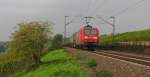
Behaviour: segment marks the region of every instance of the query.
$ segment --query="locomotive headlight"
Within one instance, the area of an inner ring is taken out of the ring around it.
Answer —
[[[93,39],[98,39],[98,37],[93,37]]]
[[[88,39],[88,36],[83,37],[86,39]]]

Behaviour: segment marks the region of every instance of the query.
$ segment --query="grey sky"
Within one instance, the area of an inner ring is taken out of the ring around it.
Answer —
[[[145,0],[137,5],[132,6],[132,5],[141,0],[0,0],[0,40],[8,40],[10,35],[14,30],[13,28],[17,25],[15,24],[25,21],[36,20],[51,21],[55,23],[54,28],[54,33],[61,33],[63,32],[64,20],[64,16],[67,15],[71,16],[68,20],[74,19],[74,16],[78,16],[75,19],[74,23],[70,24],[67,28],[69,33],[68,35],[72,35],[71,34],[79,29],[80,25],[82,25],[84,21],[79,17],[82,16],[94,16],[98,15],[108,19],[109,16],[115,15],[119,13],[123,10],[128,7],[131,7],[126,12],[116,16],[116,20],[117,32],[123,32],[137,30],[141,30],[145,29],[150,28],[150,4],[150,0]],[[106,24],[100,24],[103,23],[101,20],[95,19],[97,20],[93,20],[92,25],[99,27],[102,33],[111,33],[111,26],[110,26]],[[110,18],[109,21],[111,21]]]

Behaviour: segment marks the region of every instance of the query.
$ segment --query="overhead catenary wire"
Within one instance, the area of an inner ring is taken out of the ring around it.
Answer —
[[[87,8],[84,13],[81,14],[81,21],[84,20],[85,22],[84,18],[85,20],[85,17],[89,17],[88,14],[90,10],[92,7],[92,0],[89,0],[87,6]],[[95,3],[98,3],[96,2],[100,0],[95,0]],[[90,15],[90,17],[91,17],[91,16]]]
[[[142,5],[146,5],[150,3],[150,1],[148,2],[143,2],[143,4],[140,4],[134,8],[134,9],[144,6]]]
[[[102,7],[103,9],[103,7],[107,2],[109,0],[101,0],[101,3],[97,5],[95,4],[99,3],[100,0],[96,0],[94,5],[96,6],[91,9],[93,9],[90,14],[92,14],[98,10],[99,11]]]
[[[136,8],[140,7],[138,6],[137,5],[138,5],[145,1],[146,0],[139,0],[139,1],[129,6],[121,11],[114,15],[112,16],[118,16],[124,13],[130,9],[135,7],[136,6],[137,6]],[[103,21],[104,21],[109,24],[112,25],[112,24],[106,21],[105,20],[104,18],[100,16],[96,16],[97,18],[102,20]]]
[[[77,18],[75,18],[76,17],[80,17],[81,18],[81,22],[82,21],[84,17],[83,14],[79,13],[81,14],[77,16],[74,16],[75,17],[71,20],[67,23],[65,24],[68,25],[74,22]],[[86,14],[89,12],[92,1],[93,0],[89,0],[87,5],[87,9],[85,11]]]
[[[92,2],[91,5],[92,10],[95,4],[96,5],[97,4],[99,0],[95,0],[95,2],[94,2],[92,7]],[[87,10],[90,10],[90,6],[89,9]]]
[[[87,9],[85,10],[85,14],[88,14],[90,7],[92,3],[92,2],[93,1],[89,0],[87,5]]]
[[[91,8],[92,4],[92,0],[89,0],[87,5],[87,9],[85,11],[85,16],[87,13],[87,16],[89,12],[92,7]],[[71,22],[75,22],[73,21],[77,19],[75,18],[73,19],[67,23],[67,25],[73,23]],[[84,17],[85,17],[82,13],[81,15],[80,18],[81,16],[81,21],[84,20],[85,22]],[[95,0],[95,4],[98,4],[96,3],[100,0]],[[98,9],[102,6],[104,5],[102,5],[101,6],[97,8],[96,6],[95,9]],[[103,0],[102,3],[103,4],[103,3],[107,1],[105,0]]]
[[[139,0],[139,1],[127,7],[114,15],[114,16],[118,16],[126,12],[132,8],[133,8],[138,5],[145,1],[146,0]]]
[[[85,16],[84,16],[86,13],[87,15],[90,9],[91,4],[91,0],[89,0],[87,4],[87,8],[82,12],[84,13],[80,13],[79,17],[80,17],[82,23],[82,19],[83,20]],[[70,21],[71,23],[78,18],[75,18]]]

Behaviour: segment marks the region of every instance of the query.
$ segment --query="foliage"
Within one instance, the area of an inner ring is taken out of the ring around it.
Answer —
[[[62,48],[63,38],[64,37],[60,34],[56,34],[58,35],[55,35],[52,41],[52,49],[57,49]]]
[[[115,35],[115,42],[121,42],[134,41],[150,41],[150,29],[146,30],[140,31],[129,32],[118,34]],[[112,36],[110,35],[105,35],[100,37],[102,38],[100,39],[101,41],[101,43],[110,43],[112,40]]]
[[[32,60],[24,57],[23,55],[21,58],[21,55],[16,55],[12,54],[8,53],[10,54],[4,54],[0,56],[0,68],[1,72],[0,70],[0,76],[2,77],[6,77],[10,74],[16,72],[16,71],[24,68],[27,67],[32,64]]]
[[[47,43],[46,46],[47,49],[48,47],[48,50],[52,50],[52,39],[54,38],[50,38]]]
[[[49,36],[49,32],[50,34],[51,32],[50,24],[46,22],[42,22],[34,21],[32,22],[26,22],[18,24],[18,28],[17,29],[12,35],[12,39],[9,46],[11,48],[9,48],[12,53],[12,50],[15,54],[19,54],[29,57],[27,56],[32,56],[32,57],[37,65],[37,63],[39,63],[40,58],[42,51],[43,50],[45,45],[48,40]]]
[[[49,32],[51,35],[51,29],[49,25],[50,24],[46,22],[42,22],[35,21],[31,22],[27,22],[18,24],[18,27],[17,27],[15,32],[12,35],[11,40],[12,41],[6,43],[6,47],[7,47],[7,43],[8,43],[8,52],[5,54],[0,54],[0,75],[3,77],[4,75],[4,77],[10,74],[11,73],[12,73],[23,68],[30,66],[33,62],[31,58],[33,58],[33,56],[31,55],[36,54],[39,58],[41,53],[41,51],[47,48],[44,48],[45,42],[46,44],[48,37],[49,39]]]
[[[95,59],[88,59],[87,61],[87,65],[90,67],[96,67],[97,65],[97,63]]]
[[[38,68],[27,70],[29,69],[25,69],[21,71],[9,76],[10,77],[90,77],[84,72],[83,71],[75,61],[71,61],[75,59],[73,59],[70,57],[68,55],[65,51],[64,49],[58,49],[60,50],[55,50],[50,52],[45,56],[42,58],[42,61],[48,62],[46,61],[53,62],[55,63],[45,64],[44,64],[40,66]],[[56,63],[54,62],[54,61],[61,61]]]

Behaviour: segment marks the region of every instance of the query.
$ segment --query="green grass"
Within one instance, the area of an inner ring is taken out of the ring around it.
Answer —
[[[67,55],[69,54],[65,53],[66,52],[62,49],[58,49],[60,50],[56,50],[52,51],[41,59],[41,61],[47,61],[60,60],[60,59],[63,60],[69,60],[71,57]]]
[[[58,50],[52,51],[50,52],[40,60],[44,61],[42,62],[49,62],[51,63],[47,63],[40,65],[41,66],[35,68],[25,69],[21,71],[11,75],[8,77],[89,77],[80,67],[72,57],[68,56],[68,55],[65,51],[64,49],[60,49]],[[59,62],[56,62],[57,61]]]
[[[148,30],[138,31],[129,32],[118,34],[115,35],[115,42],[121,42],[134,41],[150,41],[150,29],[146,29]],[[101,39],[100,39],[102,43],[110,43],[112,40],[112,36],[106,36],[108,35],[104,36],[101,36]]]

